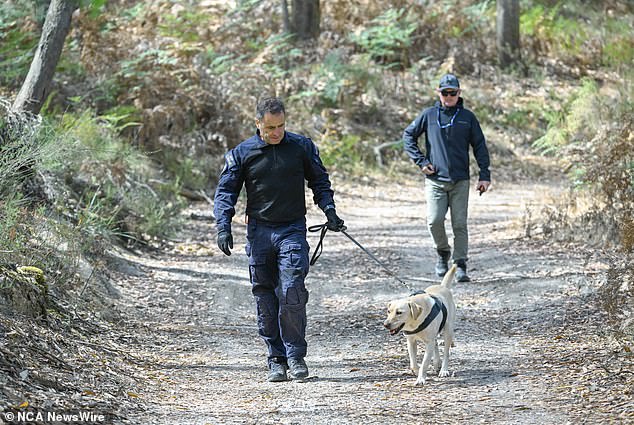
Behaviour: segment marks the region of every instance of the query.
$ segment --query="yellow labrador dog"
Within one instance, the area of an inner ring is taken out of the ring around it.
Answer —
[[[450,289],[457,268],[454,264],[444,277],[440,285],[433,285],[425,289],[423,293],[414,294],[406,298],[391,301],[388,305],[388,316],[383,325],[389,330],[391,335],[395,335],[401,331],[406,335],[411,370],[417,375],[416,385],[424,385],[426,381],[426,371],[433,358],[433,363],[436,370],[440,369],[439,376],[444,377],[448,376],[449,349],[453,344],[456,309]],[[425,345],[425,351],[422,363],[419,367],[416,361],[417,357],[417,343],[420,339]],[[444,341],[443,359],[441,364],[437,340],[437,336],[442,333]]]

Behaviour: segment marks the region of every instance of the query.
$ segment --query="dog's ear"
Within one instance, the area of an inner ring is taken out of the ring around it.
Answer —
[[[410,301],[408,304],[410,310],[411,316],[413,319],[417,319],[420,315],[422,312],[422,308],[414,302]]]

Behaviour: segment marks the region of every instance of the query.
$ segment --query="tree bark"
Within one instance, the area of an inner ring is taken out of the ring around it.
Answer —
[[[73,12],[78,6],[78,0],[51,0],[44,24],[41,37],[28,73],[18,94],[13,104],[14,109],[20,111],[27,111],[35,114],[39,113],[50,89],[50,84],[63,49],[65,39],[69,31]]]
[[[290,27],[290,32],[300,39],[305,40],[318,38],[320,33],[320,7],[319,0],[292,0],[291,18]]]
[[[499,63],[504,69],[520,61],[520,36],[519,32],[520,12],[519,0],[497,0],[497,27],[496,31],[497,35],[497,47]]]
[[[282,6],[283,26],[284,33],[289,33],[290,31],[290,26],[289,13],[287,0],[281,0]]]

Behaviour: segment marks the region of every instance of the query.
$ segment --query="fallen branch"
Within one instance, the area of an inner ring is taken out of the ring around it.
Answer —
[[[387,142],[380,145],[374,147],[373,149],[376,159],[377,164],[379,167],[383,167],[384,165],[382,158],[382,150],[389,147],[393,147],[401,144],[401,141],[398,141],[394,142]]]

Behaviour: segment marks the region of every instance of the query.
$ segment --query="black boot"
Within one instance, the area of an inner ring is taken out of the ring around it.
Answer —
[[[457,267],[455,276],[455,280],[458,282],[470,282],[471,280],[467,274],[467,270],[466,261],[464,260],[457,260],[455,264],[456,264]]]
[[[269,359],[269,373],[267,378],[269,382],[281,382],[287,380],[287,374],[288,366],[285,358],[274,357]]]
[[[289,375],[292,379],[297,380],[301,380],[307,378],[309,374],[307,365],[303,358],[293,359],[295,358],[289,358],[288,361],[289,371]]]
[[[448,271],[448,263],[451,255],[450,251],[437,250],[438,256],[437,262],[435,266],[435,272],[439,277],[443,277]]]

